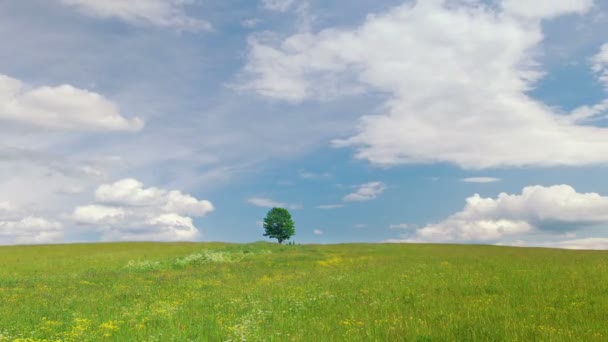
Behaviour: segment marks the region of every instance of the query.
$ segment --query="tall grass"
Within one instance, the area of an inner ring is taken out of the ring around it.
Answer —
[[[282,246],[264,243],[242,245],[224,244],[192,244],[122,243],[0,248],[0,341],[355,341],[536,341],[608,341],[608,253],[602,252],[457,245],[391,245],[371,244]]]

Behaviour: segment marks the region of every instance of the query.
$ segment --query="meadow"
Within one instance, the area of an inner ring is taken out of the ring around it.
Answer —
[[[251,244],[197,243],[127,243],[0,247],[0,341],[608,341],[608,252],[484,246],[404,244],[284,245],[259,242]]]

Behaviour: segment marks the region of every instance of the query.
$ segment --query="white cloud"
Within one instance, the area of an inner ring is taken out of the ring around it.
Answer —
[[[608,42],[607,44],[602,45],[599,53],[595,55],[592,59],[592,67],[593,71],[597,74],[598,80],[604,84],[608,91]],[[604,112],[607,108],[603,108]]]
[[[562,238],[568,238],[568,240],[546,242],[518,240],[508,241],[502,241],[495,243],[495,245],[502,246],[533,247],[556,248],[564,249],[585,250],[608,250],[608,238],[598,237],[593,237],[574,239],[577,234],[569,233],[558,236]],[[399,242],[398,240],[393,242]]]
[[[488,177],[468,177],[470,178],[465,178],[461,179],[462,182],[471,183],[490,183],[497,182],[501,180],[500,178]]]
[[[585,105],[579,107],[574,110],[568,115],[564,117],[565,120],[572,123],[589,122],[594,120],[598,120],[606,118],[606,112],[608,112],[608,99],[602,101],[597,104],[590,106]],[[607,67],[605,80],[608,90],[608,69]]]
[[[34,244],[58,242],[62,240],[64,235],[62,223],[48,220],[44,218],[36,217],[26,217],[18,220],[0,220],[0,244]]]
[[[535,228],[527,222],[522,220],[516,221],[500,219],[488,220],[478,219],[472,220],[460,219],[456,213],[455,217],[451,217],[437,224],[429,225],[416,231],[417,237],[423,241],[438,241],[442,242],[453,241],[485,241],[496,240],[507,236],[518,235],[530,232]]]
[[[567,240],[562,241],[544,242],[521,240],[522,239],[498,242],[493,245],[504,246],[529,247],[561,248],[560,249],[591,250],[608,250],[608,239],[604,238],[583,238],[579,239]],[[430,241],[419,238],[409,238],[407,239],[389,239],[384,241],[388,243],[422,243]]]
[[[130,206],[143,206],[157,204],[163,201],[166,191],[154,187],[143,189],[143,183],[135,179],[130,178],[124,179],[111,184],[106,184],[99,186],[95,193],[95,200],[100,203],[105,203]]]
[[[319,229],[316,229],[312,232],[316,235],[323,235],[324,233],[323,231]]]
[[[273,200],[268,198],[254,197],[247,200],[249,203],[259,207],[268,208],[274,208],[274,207],[290,209],[301,209],[302,207],[301,205],[297,204],[290,204]]]
[[[93,225],[97,231],[102,232],[102,239],[108,241],[151,241],[190,241],[200,237],[200,231],[194,226],[192,217],[203,217],[214,210],[213,204],[206,200],[200,200],[188,194],[175,190],[170,191],[154,187],[144,188],[143,183],[135,179],[130,178],[121,180],[111,184],[105,184],[98,187],[95,193],[95,199],[98,204],[76,207],[71,216],[72,221],[81,225]]]
[[[296,15],[293,20],[296,30],[300,32],[305,32],[310,30],[313,23],[316,19],[315,15],[311,14],[311,6],[310,1],[304,0],[262,0],[262,5],[268,10],[284,13],[289,12]]]
[[[9,214],[13,212],[17,209],[15,205],[10,202],[6,201],[0,201],[0,218],[1,220],[4,216]]]
[[[169,191],[153,187],[147,188],[143,188],[143,182],[130,178],[121,180],[111,184],[106,184],[99,186],[95,193],[95,198],[97,202],[122,206],[159,206],[166,212],[197,216],[204,216],[208,213],[214,210],[212,203],[205,200],[199,200],[190,195],[181,193],[180,191]]]
[[[587,250],[608,250],[608,238],[584,238],[582,239],[577,239],[548,243],[541,244],[540,246],[545,247],[562,248],[566,249]]]
[[[81,171],[87,175],[94,177],[102,177],[104,176],[103,172],[93,167],[89,166],[85,166],[81,168]]]
[[[592,8],[593,4],[593,0],[563,0],[541,1],[517,0],[502,0],[502,7],[506,13],[532,19],[548,19],[568,14],[584,14]]]
[[[262,0],[262,4],[266,9],[274,11],[285,12],[290,9],[290,7],[294,4],[296,0]]]
[[[302,50],[309,48],[316,49],[313,41],[319,38],[310,34],[299,34],[277,44],[275,37],[267,35],[255,35],[249,38],[249,61],[245,68],[245,73],[253,77],[240,88],[250,90],[267,97],[298,103],[308,98],[330,99],[341,95],[361,93],[364,87],[343,82],[345,78],[350,81],[352,77],[336,74],[335,71],[345,71],[350,63],[321,51],[319,56],[312,56]],[[272,47],[276,44],[281,46],[278,48]],[[328,42],[329,45],[335,42]]]
[[[96,93],[76,88],[69,85],[62,85],[55,87],[48,86],[33,88],[16,79],[0,74],[0,121],[13,122],[41,128],[64,130],[117,131],[133,131],[140,130],[143,126],[143,121],[139,118],[127,119],[121,115],[117,105]]]
[[[404,229],[404,230],[408,229],[412,229],[414,226],[410,224],[403,223],[401,224],[392,224],[388,227],[391,229]]]
[[[104,232],[101,240],[108,241],[191,241],[197,239],[201,235],[198,229],[193,225],[192,218],[170,213],[172,214],[163,214],[159,216],[152,217],[136,226],[134,225],[119,227],[112,226],[107,228]]]
[[[332,209],[336,209],[344,207],[344,205],[342,204],[330,204],[326,205],[320,205],[316,207],[319,209],[329,210]]]
[[[112,207],[100,205],[88,205],[86,206],[80,206],[75,209],[72,215],[73,221],[78,224],[91,225],[108,225],[117,224],[124,221],[127,216],[127,211],[120,207]]]
[[[31,215],[18,206],[8,201],[0,201],[0,245],[21,244],[34,244],[59,242],[63,239],[64,233],[63,225],[59,222],[36,216]]]
[[[271,199],[265,198],[259,198],[255,197],[257,198],[249,198],[247,201],[252,204],[256,206],[268,208],[279,207],[286,207],[287,205],[286,203],[275,201]]]
[[[268,35],[251,37],[249,59],[244,73],[249,77],[243,86],[263,96],[294,102],[366,90],[388,94],[389,98],[379,114],[363,116],[360,121],[355,136],[333,141],[336,147],[357,147],[357,158],[379,165],[446,162],[473,169],[493,167],[534,165],[541,166],[598,164],[608,162],[608,129],[581,125],[566,121],[560,112],[530,97],[527,93],[543,75],[536,60],[543,38],[541,18],[570,13],[582,13],[587,7],[579,3],[560,1],[550,11],[535,5],[535,19],[514,14],[523,1],[506,3],[511,12],[477,3],[472,4],[437,1],[420,1],[396,7],[385,13],[368,16],[363,24],[351,30],[330,28],[316,33],[301,33],[282,39]]]
[[[163,240],[171,240],[175,241],[186,240],[190,240],[199,235],[199,231],[193,226],[192,218],[183,216],[173,213],[163,214],[148,221],[149,224],[156,226],[161,229],[161,235]]]
[[[167,195],[167,204],[163,208],[163,210],[184,215],[200,216],[204,216],[214,210],[214,206],[210,201],[204,200],[199,200],[190,195],[182,193],[174,190],[169,192]]]
[[[513,236],[518,236],[535,231],[543,231],[552,233],[561,232],[569,232],[595,225],[608,223],[608,198],[595,193],[579,193],[569,185],[558,185],[550,187],[532,186],[524,188],[521,194],[500,193],[497,198],[483,198],[477,194],[467,199],[465,208],[461,211],[436,224],[431,224],[417,230],[414,240],[425,241],[490,241]]]
[[[211,30],[212,26],[208,22],[188,16],[183,7],[193,3],[193,0],[105,0],[101,1],[97,0],[60,0],[64,5],[72,7],[89,16],[100,18],[116,18],[132,24],[145,25],[172,28],[177,30],[192,31]]]
[[[343,200],[348,202],[359,201],[367,201],[375,199],[379,195],[383,193],[386,189],[385,183],[379,182],[371,182],[364,184],[360,185],[358,189],[354,192],[344,196]]]

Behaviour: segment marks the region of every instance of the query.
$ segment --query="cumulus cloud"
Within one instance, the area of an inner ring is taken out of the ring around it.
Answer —
[[[72,215],[72,219],[78,224],[105,225],[117,224],[124,221],[127,215],[127,211],[120,207],[111,207],[99,205],[89,205],[85,206],[80,206],[75,209]]]
[[[125,241],[191,241],[200,236],[199,230],[194,226],[192,217],[203,217],[214,210],[213,204],[206,200],[200,200],[188,194],[175,190],[171,191],[154,187],[147,188],[138,180],[129,178],[121,180],[111,184],[104,184],[98,187],[95,193],[96,204],[76,207],[71,215],[71,219],[75,224],[93,226],[102,233],[102,239],[108,241],[120,240]]]
[[[123,227],[110,226],[105,229],[102,238],[105,241],[191,241],[200,236],[199,230],[195,227],[191,218],[172,213],[170,214],[163,214],[156,217],[152,217],[136,226],[137,225],[121,226]]]
[[[100,203],[122,206],[160,206],[164,211],[187,215],[200,216],[204,216],[215,209],[210,201],[203,200],[199,200],[190,195],[182,193],[176,190],[170,191],[154,187],[144,188],[143,183],[135,179],[129,178],[110,184],[106,184],[99,186],[95,193],[95,200]]]
[[[532,186],[524,188],[521,194],[500,193],[497,198],[483,198],[477,194],[468,198],[464,209],[441,222],[428,225],[417,230],[414,241],[490,241],[508,237],[524,235],[528,233],[542,231],[552,233],[561,233],[574,231],[591,226],[608,223],[608,197],[602,196],[596,193],[579,193],[572,187],[568,185],[558,185],[549,187],[539,186]]]
[[[324,233],[323,231],[319,229],[316,229],[312,232],[316,235],[323,235]]]
[[[385,184],[381,182],[371,182],[364,184],[360,185],[356,191],[347,195],[343,197],[343,200],[348,202],[361,201],[367,201],[372,200],[376,198],[386,190]]]
[[[302,207],[301,205],[297,204],[290,204],[273,200],[268,198],[256,197],[254,197],[247,200],[249,203],[259,207],[268,208],[275,208],[273,207],[292,209],[301,209]]]
[[[461,179],[462,182],[471,183],[490,183],[497,182],[501,180],[500,178],[488,177],[468,177],[470,178],[465,178]]]
[[[128,179],[124,179],[111,184],[106,184],[99,186],[95,193],[95,201],[102,203],[107,203],[119,205],[134,206],[140,206],[151,205],[161,202],[166,192],[167,191],[153,187],[144,189],[143,183],[135,179],[129,178]]]
[[[36,217],[27,217],[17,221],[0,221],[0,244],[31,244],[52,243],[62,241],[64,234],[63,227],[61,223],[54,221],[50,221],[44,218]]]
[[[532,231],[534,227],[525,221],[500,219],[486,220],[481,219],[477,220],[464,220],[459,218],[460,214],[453,217],[451,217],[446,220],[436,224],[429,225],[416,231],[417,237],[423,241],[436,241],[440,242],[459,241],[487,241],[496,240],[508,236],[518,235]]]
[[[132,24],[141,25],[146,25],[170,28],[186,31],[191,31],[212,30],[211,24],[206,21],[194,18],[187,15],[184,8],[185,5],[193,4],[194,0],[106,0],[102,1],[94,0],[58,0],[63,4],[75,8],[86,15],[99,18],[116,18]]]
[[[0,74],[0,121],[12,122],[42,128],[62,130],[115,131],[135,131],[143,128],[143,121],[139,118],[128,119],[122,116],[117,105],[96,93],[81,89],[68,85],[36,87],[31,87],[16,79]]]
[[[528,96],[528,92],[543,75],[536,60],[543,38],[541,19],[571,13],[583,13],[588,10],[590,1],[560,1],[544,5],[523,1],[507,1],[496,7],[477,2],[450,2],[435,0],[404,4],[381,14],[369,15],[363,24],[353,29],[328,28],[316,33],[300,33],[281,39],[268,35],[251,37],[248,63],[244,71],[247,77],[243,87],[263,96],[293,102],[367,91],[380,92],[389,95],[380,112],[361,117],[354,136],[333,141],[335,146],[357,148],[357,158],[379,165],[446,162],[472,169],[495,167],[532,165],[541,166],[598,164],[608,162],[608,129],[566,121],[562,112]],[[523,18],[520,12],[524,5],[535,11]]]
[[[11,244],[34,244],[58,242],[62,240],[64,235],[63,225],[59,222],[49,220],[45,218],[28,215],[15,205],[5,200],[0,203],[0,245]]]
[[[212,203],[206,200],[199,200],[188,194],[184,194],[179,191],[174,190],[169,192],[167,195],[167,202],[163,209],[168,212],[178,213],[183,215],[198,216],[204,216],[215,209]]]

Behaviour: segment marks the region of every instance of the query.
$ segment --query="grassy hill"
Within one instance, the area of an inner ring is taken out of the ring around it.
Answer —
[[[606,252],[453,245],[399,245],[367,244],[282,246],[266,243],[240,245],[215,243],[118,243],[45,246],[0,247],[0,341],[283,341],[476,341],[499,340],[608,341],[608,256]]]

